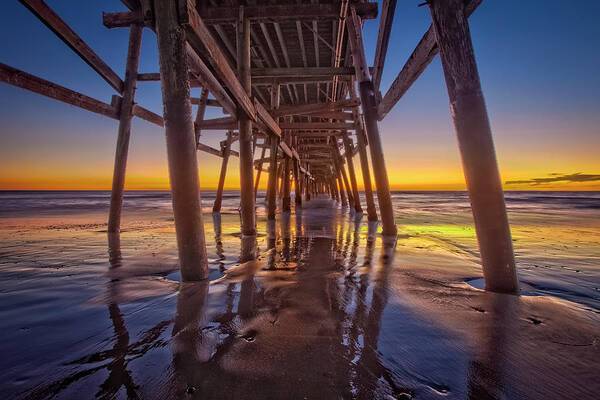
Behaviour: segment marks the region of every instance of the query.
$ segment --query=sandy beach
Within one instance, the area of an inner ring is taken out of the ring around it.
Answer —
[[[554,207],[509,200],[523,295],[517,296],[487,293],[477,288],[481,277],[472,229],[462,213],[444,214],[442,203],[450,201],[453,208],[464,199],[434,194],[428,205],[419,202],[419,195],[395,195],[401,234],[395,247],[375,233],[377,226],[337,208],[329,199],[310,201],[297,215],[279,215],[275,225],[259,218],[258,261],[239,264],[240,256],[253,243],[240,240],[236,195],[228,197],[224,214],[206,216],[211,282],[180,284],[172,222],[166,195],[130,193],[123,233],[107,239],[104,210],[99,199],[81,201],[76,192],[53,195],[15,194],[23,210],[9,209],[12,203],[5,193],[1,232],[1,308],[2,392],[6,398],[284,398],[479,399],[564,398],[595,399],[599,391],[600,327],[598,252],[599,235],[597,209],[564,206],[564,195],[547,201]],[[568,219],[560,207],[573,208]]]

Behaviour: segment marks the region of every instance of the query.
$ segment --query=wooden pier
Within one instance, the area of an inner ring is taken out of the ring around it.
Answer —
[[[374,2],[351,0],[272,1],[258,0],[122,0],[127,10],[103,13],[103,24],[110,29],[130,29],[126,70],[123,79],[42,0],[19,0],[107,82],[116,92],[110,102],[103,102],[0,63],[0,80],[119,121],[108,229],[110,234],[119,233],[132,117],[138,117],[165,128],[172,201],[182,277],[186,281],[206,280],[208,272],[198,174],[197,150],[222,158],[221,172],[213,212],[220,212],[229,157],[240,157],[241,229],[244,243],[251,243],[256,235],[256,194],[263,172],[269,176],[266,200],[268,220],[275,220],[278,211],[289,214],[316,195],[328,195],[348,211],[359,216],[363,213],[360,178],[355,169],[355,155],[359,158],[367,217],[371,221],[381,220],[383,236],[395,238],[397,231],[378,122],[388,114],[439,52],[441,58],[473,212],[487,289],[516,294],[518,287],[511,237],[489,122],[477,70],[467,19],[482,0],[427,0],[433,22],[386,93],[381,95],[380,86],[397,0],[383,0],[380,7]],[[138,71],[142,29],[154,30],[159,50],[160,71]],[[135,102],[136,85],[149,81],[160,81],[164,106],[162,117]],[[367,61],[362,33],[363,23],[380,17],[374,62]],[[219,149],[201,143],[202,131],[219,130],[226,133]],[[207,106],[220,109],[224,117],[204,119]],[[249,250],[246,259],[256,256]]]

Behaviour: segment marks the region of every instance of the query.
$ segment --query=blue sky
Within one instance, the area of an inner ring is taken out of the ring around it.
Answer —
[[[540,177],[550,173],[600,173],[599,151],[600,147],[600,54],[598,50],[600,2],[589,0],[574,2],[563,0],[485,0],[469,21],[482,83],[494,134],[501,170],[505,181]],[[88,179],[91,186],[110,186],[117,122],[4,84],[0,84],[0,165],[5,172],[0,183],[2,187],[46,180],[67,186]],[[396,188],[456,188],[463,184],[458,150],[448,110],[448,99],[438,57],[380,125],[392,184]],[[0,61],[109,103],[113,90],[16,0],[2,4]],[[107,30],[101,23],[101,11],[121,11],[124,6],[117,0],[48,0],[48,4],[118,73],[123,76],[128,34],[126,29]],[[153,186],[152,177],[160,177],[156,182],[166,182],[166,153],[162,130],[143,121],[134,121],[127,187]],[[416,7],[421,1],[399,0],[381,87],[384,93],[429,25],[430,17],[428,7]],[[155,35],[147,30],[143,39],[140,72],[158,72]],[[137,101],[156,112],[161,113],[160,86],[156,83],[139,83]],[[211,187],[219,159],[203,153],[200,157],[201,179]],[[367,21],[364,26],[369,61],[373,59],[377,29],[377,21]],[[202,141],[216,145],[223,135],[208,132]],[[229,173],[228,186],[236,186],[235,173]],[[234,160],[230,172],[238,167]]]

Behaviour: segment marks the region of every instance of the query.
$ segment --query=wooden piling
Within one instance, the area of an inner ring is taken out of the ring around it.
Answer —
[[[364,188],[365,199],[367,207],[368,221],[377,221],[378,219],[377,212],[375,206],[372,188],[369,163],[366,147],[366,139],[361,116],[355,107],[352,112],[355,125],[358,149]],[[357,98],[355,86],[352,84],[350,88],[350,93],[352,100]]]
[[[253,168],[252,133],[252,122],[246,113],[241,108],[238,110],[239,128],[240,203],[240,207],[242,224],[241,230],[243,235],[256,235],[255,218],[255,207],[253,185],[254,185]],[[249,96],[251,92],[251,62],[250,55],[251,51],[250,44],[250,20],[244,16],[244,6],[239,8],[239,14],[237,23],[238,41],[237,46],[238,74],[243,87]]]
[[[463,0],[429,1],[433,23],[445,76],[453,119],[457,136],[479,244],[487,290],[499,292],[518,293],[519,289],[511,237],[499,171],[496,159],[492,135],[475,59]]]
[[[261,174],[262,174],[263,162],[265,156],[266,150],[266,146],[263,146],[261,153],[260,160],[259,165],[258,163],[258,168],[255,180],[254,189],[254,193],[255,203],[256,201],[257,193],[260,182]]]
[[[294,160],[293,163],[294,186],[295,190],[295,205],[297,209],[301,207],[302,205],[301,184],[300,185],[301,179],[300,174],[301,174],[300,170],[300,166],[297,160]]]
[[[185,33],[178,20],[177,2],[155,0],[154,5],[160,67],[169,172],[181,274],[183,281],[193,281],[206,279],[208,275],[204,230],[203,226],[194,130],[191,108]]]
[[[352,191],[354,203],[354,208],[357,213],[362,213],[362,208],[360,200],[355,172],[353,162],[353,149],[350,140],[346,132],[342,137],[344,144],[345,150],[346,162],[348,166],[348,172],[350,180]]]
[[[219,180],[213,208],[213,213],[220,213],[222,204],[222,199],[224,187],[224,183],[226,176],[231,147],[232,137],[232,133],[230,130],[227,134],[227,138],[223,144],[222,142],[222,161]]]
[[[352,208],[354,208],[354,198],[352,192],[352,191],[348,178],[344,165],[341,161],[341,157],[338,152],[338,154],[339,166],[342,178],[343,185],[345,189],[347,198],[348,200],[348,205]]]
[[[282,177],[283,177],[282,185],[282,190],[283,194],[282,199],[282,212],[291,212],[291,184],[290,177],[291,161],[290,157],[285,157],[284,160]],[[287,140],[289,146],[289,137]]]
[[[277,201],[277,187],[278,159],[277,154],[278,156],[279,139],[274,136],[269,137],[270,145],[270,149],[269,172],[267,194],[267,212],[269,220],[274,220],[276,215]],[[280,95],[280,88],[279,84],[273,84],[271,87],[271,98],[270,100],[272,109],[276,109],[279,107]]]
[[[129,41],[123,95],[120,106],[118,134],[114,165],[114,169],[112,185],[110,206],[108,224],[108,233],[115,233],[120,231],[120,226],[126,170],[127,161],[131,130],[131,126],[136,86],[143,26],[137,25],[132,25],[130,29]]]
[[[354,7],[351,7],[351,15],[347,24],[351,49],[357,77],[359,84],[359,90],[369,145],[375,178],[378,199],[382,223],[382,234],[386,236],[394,236],[398,233],[395,224],[387,171],[383,154],[383,149],[379,132],[377,118],[377,105],[375,89],[371,79],[364,49],[361,26],[359,18]]]

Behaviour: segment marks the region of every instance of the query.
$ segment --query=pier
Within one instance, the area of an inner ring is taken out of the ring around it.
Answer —
[[[328,198],[335,206],[360,218],[365,209],[369,222],[380,221],[382,236],[393,243],[398,233],[383,150],[384,146],[378,125],[425,70],[435,56],[440,55],[476,229],[486,289],[497,292],[519,293],[511,235],[489,121],[479,78],[467,20],[482,0],[427,0],[432,23],[385,94],[380,87],[397,0],[385,0],[381,3],[356,1],[266,1],[122,0],[127,11],[108,10],[101,17],[107,29],[129,29],[129,41],[125,72],[119,75],[56,13],[42,0],[19,0],[116,91],[110,101],[102,101],[1,63],[0,81],[118,120],[117,142],[108,225],[108,235],[119,234],[132,120],[136,116],[164,128],[181,276],[184,282],[204,281],[209,277],[198,168],[197,151],[202,151],[223,159],[213,213],[220,213],[226,173],[238,173],[240,180],[240,220],[244,261],[257,257],[251,246],[256,240],[256,193],[261,179],[268,178],[267,201],[268,219],[274,221],[278,214],[297,213],[308,200]],[[150,81],[161,81],[163,109],[161,116],[136,103],[136,87]],[[142,30],[154,31],[159,51],[159,71],[140,71]],[[379,28],[374,61],[367,60],[362,25],[379,17]],[[203,133],[212,130],[226,132],[219,149],[203,144]],[[223,117],[206,120],[205,113],[208,106],[222,110]],[[239,157],[240,171],[227,171],[230,157]],[[365,205],[361,203],[360,185],[355,163],[362,171]]]

